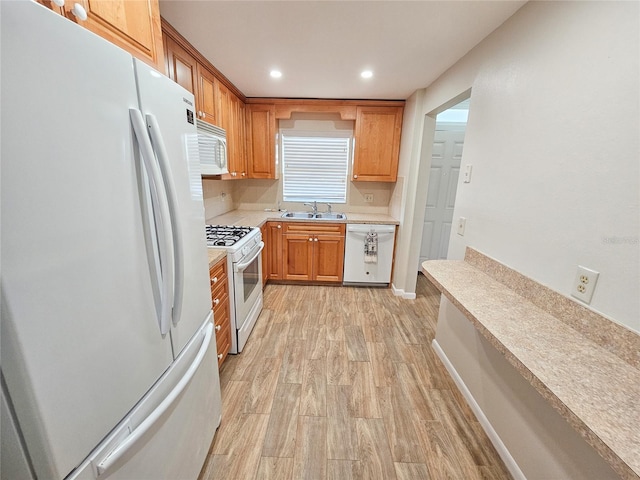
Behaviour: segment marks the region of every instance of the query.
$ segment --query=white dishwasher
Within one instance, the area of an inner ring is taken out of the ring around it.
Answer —
[[[387,286],[391,281],[391,274],[393,258],[396,225],[347,224],[344,266],[343,285]],[[368,255],[364,255],[368,245],[371,248],[372,242],[375,247],[374,254],[369,250]]]

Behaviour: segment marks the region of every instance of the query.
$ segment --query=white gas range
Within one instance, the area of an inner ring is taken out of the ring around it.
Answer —
[[[260,229],[255,227],[206,225],[207,246],[211,248],[220,248],[227,251],[227,266],[229,283],[231,330],[232,343],[230,353],[241,353],[262,309],[263,304],[262,287],[262,275],[261,252],[264,247]]]

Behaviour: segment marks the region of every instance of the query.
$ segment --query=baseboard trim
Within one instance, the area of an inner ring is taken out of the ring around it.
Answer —
[[[494,429],[462,379],[438,343],[435,338],[432,342],[432,347],[442,362],[471,408],[485,432],[494,446],[505,465],[515,480],[525,480],[527,479]]]
[[[393,293],[395,296],[399,296],[405,299],[415,299],[416,297],[416,292],[412,293],[410,292],[408,293],[401,289],[396,288],[394,284],[391,284],[391,288]]]

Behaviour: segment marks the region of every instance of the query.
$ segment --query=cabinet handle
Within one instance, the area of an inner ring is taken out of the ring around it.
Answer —
[[[246,176],[246,172],[242,172],[241,176],[242,174],[242,177],[244,177]]]
[[[313,238],[311,237],[310,236],[308,240],[309,242],[313,241]]]
[[[52,1],[55,5],[59,7],[63,7],[65,3],[65,0],[52,0]]]
[[[206,112],[202,112],[202,118],[206,118]]]
[[[218,360],[221,360],[223,356],[222,354],[218,354],[217,356]]]
[[[216,325],[215,328],[216,331],[220,331],[221,329],[221,325]]]
[[[281,225],[277,225],[277,228],[280,229],[282,228]]]
[[[318,242],[318,238],[316,236],[314,239],[315,242]]]
[[[86,21],[87,19],[87,13],[83,6],[78,3],[75,3],[71,10],[71,12],[78,20],[82,21]]]
[[[218,280],[217,276],[215,276],[211,279],[211,283],[214,284],[218,282]]]
[[[214,299],[213,303],[214,305],[218,305],[220,301],[220,300],[216,298],[217,299]]]
[[[353,175],[353,178],[356,179],[358,178],[358,175]]]

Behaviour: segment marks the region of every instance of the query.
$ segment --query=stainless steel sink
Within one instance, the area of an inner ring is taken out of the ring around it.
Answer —
[[[315,215],[315,219],[336,220],[342,220],[346,219],[346,215],[343,213],[335,213],[331,212],[333,213],[318,213]]]
[[[310,212],[285,212],[282,216],[282,218],[302,219],[313,220],[345,220],[347,216],[343,213],[329,213],[327,212],[314,214]]]
[[[309,212],[285,212],[282,216],[282,218],[286,218],[305,219],[312,219],[314,218],[314,214]]]

